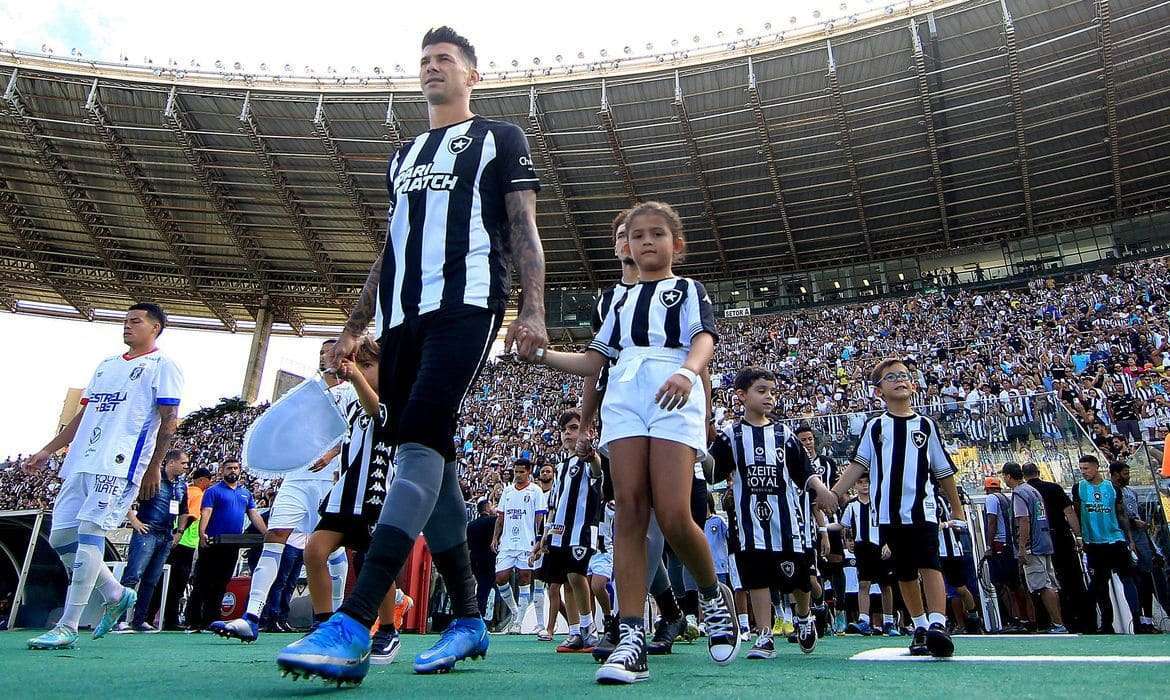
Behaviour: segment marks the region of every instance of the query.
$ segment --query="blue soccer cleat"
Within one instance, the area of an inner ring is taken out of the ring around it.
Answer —
[[[902,635],[896,624],[891,622],[883,624],[882,633],[883,634],[888,637],[898,637]]]
[[[257,618],[249,613],[242,618],[232,620],[226,623],[218,621],[211,625],[210,630],[221,637],[239,639],[247,643],[255,642],[259,635],[259,626]]]
[[[75,647],[78,636],[77,632],[63,625],[59,624],[50,630],[39,636],[32,638],[27,641],[28,648],[34,650],[50,650],[71,649]]]
[[[137,594],[134,589],[124,588],[121,596],[116,601],[106,604],[104,613],[93,631],[93,638],[98,639],[109,633],[128,610],[133,608],[137,600]]]
[[[845,633],[848,634],[855,634],[864,636],[868,636],[874,634],[873,628],[870,622],[866,620],[859,620],[856,622],[850,623],[846,626]]]
[[[335,613],[313,632],[281,650],[277,658],[277,663],[283,675],[292,675],[294,680],[303,677],[319,676],[329,682],[355,684],[360,684],[369,671],[371,642],[369,630],[358,621],[343,613]]]
[[[414,670],[418,674],[443,673],[451,671],[457,662],[469,658],[474,659],[486,657],[489,644],[489,636],[483,620],[478,617],[466,617],[453,620],[435,645],[415,657]]]

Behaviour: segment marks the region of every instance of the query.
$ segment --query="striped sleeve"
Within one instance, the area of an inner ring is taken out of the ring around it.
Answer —
[[[685,303],[684,316],[688,337],[692,341],[700,332],[709,332],[717,343],[719,338],[715,325],[713,308],[710,298],[703,285],[699,281],[691,279],[692,290]]]
[[[594,338],[590,343],[587,349],[593,350],[612,360],[617,359],[619,353],[617,348],[613,347],[609,344],[609,339],[613,337],[615,325],[618,321],[620,315],[612,310],[606,313]]]
[[[949,454],[942,443],[940,430],[937,423],[929,418],[923,416],[923,420],[931,427],[928,439],[928,455],[930,470],[936,481],[956,475],[957,470]]]
[[[873,460],[876,449],[872,435],[874,424],[881,418],[870,418],[865,423],[857,446],[854,453],[852,460],[863,467],[869,468]]]

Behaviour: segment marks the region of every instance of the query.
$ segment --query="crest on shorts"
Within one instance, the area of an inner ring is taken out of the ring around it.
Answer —
[[[130,374],[130,380],[137,380],[142,374],[144,369],[144,365],[140,365],[135,367]]]
[[[677,305],[682,300],[683,296],[682,292],[676,289],[668,289],[660,293],[660,300],[664,307],[671,308]]]
[[[794,576],[795,572],[795,566],[793,562],[789,561],[782,561],[780,567],[782,572],[785,577],[790,578]]]
[[[915,431],[911,433],[911,438],[915,446],[920,449],[923,448],[927,441],[927,435],[921,431]]]
[[[473,141],[472,137],[465,134],[452,138],[448,144],[448,149],[452,154],[457,155],[463,152],[470,146]]]
[[[770,505],[767,501],[759,501],[755,508],[755,512],[757,519],[763,522],[770,520],[773,513],[772,507]]]
[[[585,558],[587,550],[584,546],[573,546],[571,552],[574,559],[579,561]]]

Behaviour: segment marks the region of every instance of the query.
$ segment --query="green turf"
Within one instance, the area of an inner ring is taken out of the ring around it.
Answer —
[[[404,636],[401,658],[391,666],[375,667],[359,689],[337,691],[325,688],[320,681],[293,681],[279,676],[273,659],[279,647],[297,638],[291,635],[266,635],[250,646],[212,636],[174,634],[113,636],[95,641],[84,635],[75,650],[54,653],[26,651],[27,631],[0,632],[0,700],[22,697],[104,698],[253,697],[311,696],[334,692],[357,696],[388,692],[406,694],[411,698],[501,696],[550,700],[574,695],[772,697],[888,697],[1165,697],[1170,666],[1129,664],[883,663],[849,661],[854,653],[878,646],[901,646],[904,640],[837,638],[822,640],[813,656],[802,656],[794,645],[783,644],[775,661],[748,661],[742,657],[729,667],[718,667],[708,661],[704,644],[678,645],[673,656],[651,658],[651,681],[630,687],[600,687],[591,682],[595,666],[589,656],[555,654],[553,645],[528,638],[494,636],[487,660],[461,663],[453,674],[417,677],[410,671],[410,659],[435,637]],[[1090,637],[1059,639],[958,639],[957,655],[1170,655],[1170,635],[1163,637]]]

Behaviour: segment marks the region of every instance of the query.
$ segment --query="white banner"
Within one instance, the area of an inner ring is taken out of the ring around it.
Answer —
[[[724,318],[744,317],[748,317],[752,314],[750,308],[746,307],[739,308],[726,308],[724,311]]]

